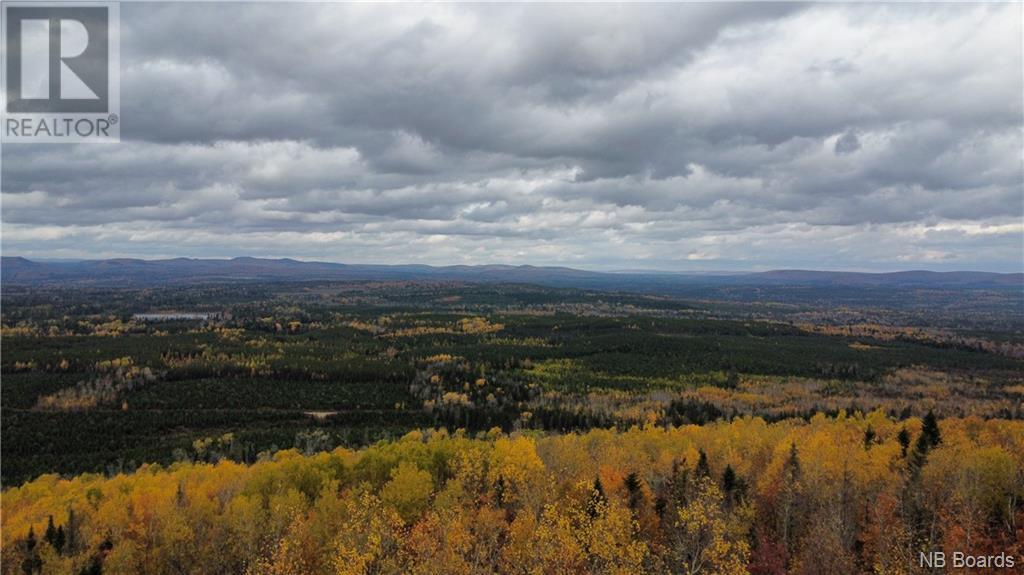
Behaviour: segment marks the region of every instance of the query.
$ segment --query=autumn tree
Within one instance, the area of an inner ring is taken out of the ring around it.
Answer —
[[[747,543],[732,536],[727,529],[726,515],[724,510],[722,493],[716,484],[707,477],[699,477],[697,481],[694,497],[678,511],[676,522],[680,530],[680,536],[673,554],[679,562],[679,574],[694,575],[704,573],[713,573],[721,575],[745,574],[748,560],[749,548]]]

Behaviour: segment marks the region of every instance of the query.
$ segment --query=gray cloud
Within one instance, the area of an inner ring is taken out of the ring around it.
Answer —
[[[860,142],[855,132],[851,131],[847,131],[837,140],[834,148],[837,155],[843,155],[855,152],[860,149]]]
[[[1023,227],[1021,5],[795,4],[562,5],[123,4],[122,8],[122,144],[113,146],[11,145],[2,150],[4,253],[46,257],[121,255],[269,255],[369,262],[556,263],[594,267],[904,267],[1021,269]]]

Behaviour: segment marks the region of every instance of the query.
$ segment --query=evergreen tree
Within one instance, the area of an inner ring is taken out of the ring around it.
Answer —
[[[931,449],[939,445],[942,441],[936,418],[930,410],[923,420],[922,431],[915,443],[913,451],[909,458],[908,465],[913,476],[917,476],[927,460],[927,456]]]
[[[906,458],[910,443],[910,434],[904,426],[901,430],[897,436],[897,440],[901,447],[901,457]]]
[[[666,499],[662,496],[658,496],[655,500],[655,512],[660,519],[664,519],[665,513],[668,507],[668,503]]]
[[[737,477],[735,472],[731,465],[727,465],[723,473],[722,482],[723,490],[728,498],[733,493],[737,485]]]
[[[183,483],[182,481],[179,481],[177,487],[175,498],[176,505],[179,507],[185,507],[187,504],[187,500]]]
[[[66,536],[64,528],[65,526],[61,525],[57,527],[54,543],[54,547],[59,554],[62,553],[66,542]]]
[[[921,436],[927,444],[929,448],[938,446],[942,440],[936,417],[932,411],[930,410],[923,419]]]
[[[706,453],[700,449],[698,462],[696,468],[696,474],[698,478],[709,478],[711,475],[711,473]]]
[[[33,552],[37,544],[36,536],[35,536],[33,527],[30,525],[28,532],[25,543],[26,551]]]
[[[48,521],[46,529],[44,533],[44,540],[50,545],[55,547],[56,533],[56,528],[54,524],[53,517],[51,514],[48,518]]]
[[[871,426],[868,426],[864,433],[864,439],[863,441],[865,449],[869,449],[874,443],[877,437],[877,434]]]
[[[777,518],[782,542],[785,546],[787,553],[792,554],[795,548],[796,536],[795,531],[798,524],[800,493],[800,481],[801,471],[799,457],[795,442],[793,442],[783,472],[783,483],[781,492]]]
[[[629,507],[635,511],[640,505],[643,499],[642,484],[636,472],[631,472],[626,478],[624,483],[629,495]]]
[[[65,532],[65,542],[64,547],[68,555],[73,555],[78,552],[78,520],[73,508],[68,508],[68,518],[64,532]]]
[[[25,542],[26,558],[22,561],[21,566],[22,570],[25,575],[31,575],[40,572],[42,568],[42,562],[36,549],[37,542],[34,529],[30,526]]]
[[[786,469],[791,483],[795,483],[800,477],[800,465],[797,447],[793,441],[791,444],[790,454],[786,464]]]

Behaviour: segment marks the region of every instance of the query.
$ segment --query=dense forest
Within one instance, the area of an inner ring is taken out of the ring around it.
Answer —
[[[398,440],[355,451],[342,448],[305,456],[294,450],[276,452],[248,466],[232,462],[143,465],[135,473],[110,476],[87,474],[66,480],[50,474],[4,493],[3,566],[5,573],[181,573],[320,574],[408,573],[471,574],[496,573],[650,573],[779,574],[920,573],[919,553],[926,550],[969,551],[972,564],[993,567],[1018,560],[1024,549],[1024,423],[973,418],[893,420],[876,411],[866,416],[817,417],[769,424],[757,417],[698,426],[654,427],[548,436],[531,433],[414,431]]]
[[[135,288],[77,287],[5,288],[2,324],[2,558],[4,573],[751,573],[919,573],[920,552],[965,550],[984,557],[1021,554],[1024,535],[1024,317],[1008,293],[963,291],[955,307],[893,308],[866,288],[847,307],[794,296],[781,301],[715,300],[521,285],[389,281],[244,283]]]

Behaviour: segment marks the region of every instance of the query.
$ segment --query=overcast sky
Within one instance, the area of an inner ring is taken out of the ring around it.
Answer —
[[[1022,165],[1022,5],[798,4],[567,5],[491,6],[451,5],[122,4],[121,145],[6,145],[2,153],[2,253],[40,258],[268,256],[359,263],[503,263],[559,264],[591,269],[970,269],[1021,272],[1024,255],[1024,169]]]

